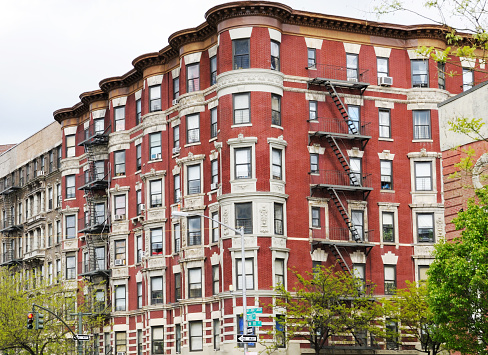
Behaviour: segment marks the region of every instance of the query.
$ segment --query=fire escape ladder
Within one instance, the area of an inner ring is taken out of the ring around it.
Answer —
[[[350,268],[347,264],[336,244],[330,244],[329,247],[330,250],[333,255],[337,261],[339,265],[343,271],[348,273],[352,275],[353,276],[352,272]]]
[[[348,162],[334,137],[330,135],[326,136],[328,142],[339,161],[344,170],[348,175],[350,180],[350,184],[353,186],[361,186],[360,182],[357,177],[357,173],[351,171],[350,166]]]
[[[353,134],[357,135],[358,133],[357,127],[355,125],[353,121],[349,119],[348,113],[344,105],[344,104],[338,95],[336,90],[333,84],[329,81],[328,81],[325,86],[331,97],[333,101],[340,113],[342,117],[346,122],[349,128],[350,133]]]
[[[346,211],[346,210],[343,204],[334,188],[329,187],[327,189],[332,200],[334,204],[338,210],[352,235],[353,239],[353,240],[357,242],[361,240],[361,238],[354,224]]]

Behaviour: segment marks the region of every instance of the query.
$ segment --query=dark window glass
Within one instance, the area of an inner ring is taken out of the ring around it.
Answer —
[[[232,41],[233,45],[233,53],[234,67],[233,65],[234,70],[239,69],[245,69],[250,68],[250,42],[249,37],[245,39],[237,39]]]
[[[252,215],[252,202],[247,202],[245,203],[235,203],[235,217],[236,219],[235,224],[237,230],[243,226],[245,234],[253,234]]]

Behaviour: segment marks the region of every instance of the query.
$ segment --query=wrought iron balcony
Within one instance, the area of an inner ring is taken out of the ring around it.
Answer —
[[[369,84],[369,69],[359,68],[348,68],[345,66],[340,66],[324,64],[314,64],[314,65],[307,67],[308,71],[308,75],[310,79],[309,84],[314,85],[323,85],[327,82],[332,81],[334,85],[356,89],[365,89]]]
[[[344,119],[319,117],[308,120],[309,124],[309,134],[311,135],[322,136],[330,134],[347,138],[358,139],[371,139],[371,122],[358,122],[352,121],[357,130],[358,134],[353,134],[350,128],[347,123]]]
[[[372,243],[374,238],[374,230],[362,230],[359,226],[355,226],[358,231],[360,236],[360,240],[356,242],[352,237],[350,230],[348,228],[330,227],[315,228],[311,229],[311,233],[312,239],[314,243],[339,244],[350,243],[354,245],[368,243]]]
[[[105,129],[106,121],[104,125],[95,124],[95,123],[90,124],[88,128],[84,130],[77,133],[77,139],[78,145],[92,145],[107,144],[108,142],[109,135],[111,132],[111,127],[109,124]]]

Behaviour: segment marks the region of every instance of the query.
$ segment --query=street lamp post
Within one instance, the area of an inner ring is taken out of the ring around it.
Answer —
[[[172,211],[172,217],[179,217],[200,216],[215,222],[235,232],[240,234],[241,244],[241,249],[242,285],[243,311],[243,335],[247,334],[247,297],[246,292],[247,286],[245,280],[245,262],[244,233],[244,229],[242,226],[238,229],[237,229],[219,221],[205,215],[201,214],[187,212],[177,211]],[[244,355],[247,355],[247,343],[244,343]]]

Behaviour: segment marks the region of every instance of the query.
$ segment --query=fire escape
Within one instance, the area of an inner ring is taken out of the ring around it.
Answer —
[[[84,147],[86,158],[84,173],[78,176],[77,186],[83,191],[86,202],[84,216],[78,220],[79,232],[84,234],[85,245],[81,267],[81,274],[88,282],[90,299],[85,301],[91,302],[92,315],[108,315],[109,306],[106,301],[108,280],[110,273],[108,266],[109,236],[111,224],[109,209],[108,190],[110,173],[109,168],[107,151],[110,129],[110,125],[106,129],[104,120],[99,119],[90,125],[83,131],[79,132],[77,139],[79,145]]]
[[[312,229],[312,248],[324,248],[332,254],[343,271],[355,275],[350,254],[361,249],[367,258],[373,246],[372,241],[372,231],[364,230],[364,213],[361,221],[348,211],[348,200],[366,201],[372,189],[371,174],[363,174],[361,157],[356,159],[346,154],[348,150],[354,152],[364,151],[367,144],[371,137],[369,133],[369,123],[362,122],[359,117],[351,117],[344,101],[344,96],[360,99],[362,95],[368,86],[367,77],[368,72],[357,69],[352,71],[343,67],[316,64],[309,72],[308,89],[327,92],[330,97],[325,100],[333,103],[333,111],[340,113],[335,118],[315,117],[309,117],[309,144],[331,147],[327,151],[334,154],[329,157],[335,157],[327,164],[329,169],[310,171],[310,193],[312,197],[330,197],[330,212],[331,220],[336,217],[337,222],[333,224],[345,227],[326,227],[318,229]],[[369,344],[365,332],[350,329],[357,347],[370,350],[373,342]]]
[[[10,266],[19,262],[20,255],[16,260],[15,256],[16,240],[18,241],[22,236],[23,224],[15,224],[15,207],[17,200],[17,192],[21,190],[21,187],[13,181],[13,177],[10,176],[4,179],[2,188],[0,192],[0,195],[3,199],[2,222],[0,232],[3,236],[2,240],[3,242],[3,253],[0,265],[3,266]]]

